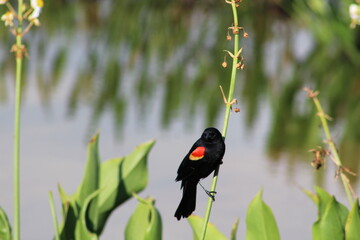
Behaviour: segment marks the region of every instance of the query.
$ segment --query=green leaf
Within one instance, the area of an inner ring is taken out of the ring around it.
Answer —
[[[313,224],[313,240],[336,240],[345,238],[344,229],[345,224],[344,219],[344,215],[347,214],[347,210],[344,206],[339,204],[333,196],[327,204],[325,208],[323,213],[319,215],[319,219]]]
[[[239,222],[239,218],[237,218],[232,228],[231,235],[231,240],[236,240],[236,235],[238,227]]]
[[[94,192],[91,195],[86,198],[80,212],[80,215],[76,223],[75,234],[75,239],[84,240],[98,240],[98,236],[90,231],[87,224],[88,223],[87,214],[89,207],[91,203],[99,193],[101,191],[99,190]]]
[[[90,139],[88,146],[88,158],[82,182],[79,186],[77,192],[77,203],[81,206],[83,205],[88,196],[98,189],[99,185],[100,159],[98,151],[98,144],[99,134],[96,134],[95,136]]]
[[[59,229],[60,229],[58,224],[57,215],[55,207],[54,199],[53,196],[52,191],[49,191],[48,194],[50,206],[51,213],[53,221],[54,227],[54,231],[55,235],[54,239],[56,240],[60,240],[60,236]]]
[[[319,187],[315,186],[315,191],[319,200],[318,204],[319,216],[321,216],[323,215],[328,204],[331,200],[332,198],[330,194],[325,191],[325,190]]]
[[[276,240],[280,239],[280,236],[276,222],[272,212],[268,205],[263,202],[262,197],[262,190],[260,190],[256,196],[252,201],[249,206],[246,218],[247,231],[246,234],[246,240]]]
[[[136,240],[140,239],[145,240],[162,240],[162,222],[160,214],[158,210],[154,206],[154,199],[150,198],[144,199],[139,198],[141,197],[136,197],[139,202],[138,206],[133,214],[130,218],[127,224],[125,231],[125,240]]]
[[[84,176],[82,182],[75,194],[68,196],[63,189],[59,185],[59,189],[62,205],[62,209],[63,221],[61,225],[60,240],[77,239],[96,239],[101,233],[109,216],[114,209],[131,197],[133,193],[137,193],[145,188],[148,182],[147,159],[148,154],[155,142],[151,141],[140,145],[129,155],[125,157],[113,159],[100,164],[100,160],[98,150],[98,135],[95,135],[89,143],[88,148],[88,159]]]
[[[301,192],[302,191],[309,197],[310,197],[311,200],[316,204],[320,203],[318,202],[320,201],[318,196],[310,191],[304,188],[301,188]]]
[[[0,239],[3,240],[11,240],[12,238],[11,228],[10,223],[4,210],[0,207]]]
[[[360,222],[359,205],[358,198],[354,203],[354,204],[348,216],[348,218],[345,227],[345,240],[356,240],[360,239]]]
[[[137,193],[143,190],[146,186],[148,182],[147,159],[148,154],[155,142],[154,140],[147,142],[140,145],[130,154],[126,157],[109,160],[101,164],[100,175],[100,188],[102,189],[97,199],[97,205],[99,213],[98,223],[95,227],[95,232],[99,234],[101,233],[108,217],[113,210],[131,197],[133,193]]]
[[[62,208],[63,220],[62,224],[60,228],[60,238],[61,240],[65,240],[74,239],[75,237],[75,228],[77,220],[79,214],[77,206],[75,200],[75,195],[69,196],[67,195],[59,183],[58,187],[61,200],[62,204]]]
[[[193,231],[193,239],[195,240],[199,240],[201,237],[202,229],[204,222],[204,221],[201,217],[193,215],[192,215],[187,218],[187,219],[191,226]],[[208,223],[206,235],[205,240],[225,240],[227,239],[213,224],[209,223]]]
[[[99,134],[97,134],[90,139],[88,146],[88,157],[84,175],[81,183],[78,188],[77,193],[77,202],[80,208],[81,208],[87,198],[99,188],[100,170],[100,160],[98,148]],[[95,229],[98,224],[98,212],[99,208],[97,206],[97,199],[95,198],[92,202],[92,206],[88,212],[89,218],[88,225],[91,231],[95,231]]]

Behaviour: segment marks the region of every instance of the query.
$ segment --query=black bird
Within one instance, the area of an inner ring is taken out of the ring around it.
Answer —
[[[208,176],[214,171],[216,167],[220,165],[225,152],[225,144],[222,136],[218,129],[214,128],[206,128],[202,134],[200,139],[197,140],[183,160],[178,169],[177,174],[176,181],[182,181],[181,186],[183,189],[183,196],[174,216],[180,221],[181,217],[186,218],[195,210],[196,202],[196,195],[197,185],[202,178],[206,178]],[[212,196],[210,191],[206,191],[209,196]]]

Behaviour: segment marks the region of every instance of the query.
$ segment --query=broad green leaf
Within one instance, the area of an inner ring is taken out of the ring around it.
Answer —
[[[82,182],[79,186],[77,192],[77,202],[80,207],[81,208],[87,198],[94,192],[99,188],[100,170],[100,160],[98,148],[99,134],[97,134],[93,137],[92,137],[88,144],[88,158]],[[97,199],[95,198],[92,202],[92,206],[87,214],[89,215],[89,219],[88,226],[92,232],[96,230],[95,229],[98,224],[98,213],[99,209],[97,206]]]
[[[82,182],[79,186],[77,192],[77,203],[81,206],[83,205],[88,196],[98,189],[99,185],[100,160],[99,154],[98,151],[98,142],[99,136],[97,133],[95,136],[90,139],[88,146],[88,157],[84,174],[82,181]]]
[[[236,240],[236,236],[239,223],[239,218],[237,218],[232,228],[231,235],[231,240]]]
[[[354,203],[354,204],[348,216],[348,218],[345,227],[345,240],[356,240],[360,239],[360,222],[359,205],[358,198]]]
[[[319,187],[315,186],[315,190],[319,200],[318,204],[319,216],[322,216],[324,213],[325,209],[332,198],[330,194],[328,193],[323,189]]]
[[[10,223],[4,210],[0,207],[0,239],[3,240],[11,240],[12,238],[11,228]]]
[[[337,205],[337,209],[340,220],[343,227],[347,224],[346,223],[349,213],[349,210],[342,204],[335,199],[335,196],[334,199],[336,201]]]
[[[125,157],[113,159],[100,164],[98,149],[98,135],[93,137],[88,146],[88,159],[84,176],[82,182],[75,194],[68,196],[63,189],[59,186],[59,190],[62,204],[63,221],[61,225],[60,236],[61,240],[75,239],[96,239],[101,233],[108,217],[114,209],[131,197],[133,193],[139,192],[145,188],[148,182],[147,161],[147,155],[156,141],[151,141],[140,145],[129,155]]]
[[[133,193],[137,193],[143,190],[146,186],[148,182],[147,159],[148,154],[155,142],[154,140],[147,142],[140,145],[131,153],[126,157],[109,160],[101,164],[100,175],[100,188],[102,189],[97,199],[97,204],[99,213],[98,223],[95,229],[96,233],[100,234],[102,231],[108,217],[113,210],[131,197]]]
[[[280,239],[280,236],[276,222],[272,212],[268,205],[263,202],[262,197],[262,190],[260,190],[256,196],[252,201],[249,206],[246,218],[247,231],[246,234],[246,240],[276,240]]]
[[[323,214],[319,216],[319,218],[313,225],[313,240],[337,240],[345,238],[344,231],[345,222],[343,220],[343,216],[347,210],[345,211],[342,206],[338,203],[333,196],[330,200],[325,207]]]
[[[125,240],[162,240],[162,222],[160,214],[158,210],[154,206],[154,199],[149,198],[145,199],[141,199],[140,197],[136,197],[139,202],[138,206],[133,214],[130,218],[127,224],[125,231]]]
[[[202,229],[204,222],[204,221],[201,217],[193,215],[192,215],[187,218],[187,219],[191,226],[193,231],[193,239],[195,240],[199,240],[201,237]],[[208,222],[207,230],[205,238],[205,240],[227,240],[227,239],[213,224],[209,223]]]
[[[99,189],[88,196],[85,200],[81,209],[79,217],[76,223],[75,232],[75,239],[78,240],[97,240],[98,236],[90,231],[88,225],[87,213],[89,209],[89,207],[91,203],[99,193],[100,191]]]

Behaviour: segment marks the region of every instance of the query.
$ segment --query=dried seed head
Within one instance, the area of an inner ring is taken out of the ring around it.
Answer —
[[[232,38],[230,34],[228,33],[226,37],[226,40],[230,41]]]
[[[227,62],[224,60],[222,63],[222,67],[225,68],[227,67]]]
[[[248,38],[248,33],[247,32],[243,32],[243,36],[244,38]]]
[[[240,69],[243,70],[245,66],[243,62],[240,66]]]
[[[325,157],[330,154],[327,150],[324,149],[320,146],[319,146],[315,149],[310,149],[309,152],[313,152],[314,154],[314,158],[311,163],[311,166],[315,168],[318,170],[324,165],[326,160]]]
[[[315,168],[317,170],[318,170],[323,166],[325,162],[324,163],[324,159],[315,159],[311,162],[311,166]]]
[[[238,108],[234,108],[234,112],[236,113],[240,112],[240,109]]]
[[[235,27],[233,29],[233,33],[234,35],[239,33],[239,29]]]

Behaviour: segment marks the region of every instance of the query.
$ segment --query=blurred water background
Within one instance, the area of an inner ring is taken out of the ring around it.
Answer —
[[[232,45],[226,39],[227,29],[232,23],[231,9],[222,1],[111,0],[47,0],[40,19],[42,26],[26,35],[25,43],[29,50],[29,58],[25,64],[23,93],[21,170],[22,212],[22,239],[27,240],[52,239],[53,231],[47,192],[54,191],[58,208],[57,182],[69,193],[73,193],[80,182],[85,164],[87,138],[100,130],[100,152],[102,160],[128,154],[137,144],[155,138],[157,142],[149,157],[149,184],[141,196],[153,196],[162,215],[164,239],[192,239],[192,232],[186,220],[178,221],[172,216],[181,198],[180,184],[174,182],[178,165],[205,127],[212,126],[222,128],[224,107],[218,86],[222,85],[227,93],[231,69],[221,67],[225,49],[232,49]],[[246,68],[239,72],[235,95],[241,112],[231,115],[224,163],[221,167],[216,199],[210,220],[225,234],[229,236],[233,222],[240,216],[239,237],[244,240],[246,208],[260,188],[264,189],[264,199],[273,209],[283,239],[311,239],[311,225],[316,219],[316,207],[300,188],[312,189],[314,185],[322,186],[343,203],[347,203],[341,184],[333,178],[336,170],[330,162],[318,172],[310,166],[313,155],[307,150],[322,144],[322,131],[312,103],[301,89],[306,86],[317,89],[326,112],[334,119],[330,125],[344,165],[359,173],[360,113],[360,30],[349,28],[348,6],[352,1],[311,1],[254,0],[241,2],[238,20],[250,37],[241,41]],[[14,40],[4,26],[0,27],[0,204],[12,218],[12,154],[14,81],[15,63],[9,50]],[[101,239],[123,239],[125,225],[136,205],[136,200],[130,200],[112,215]],[[199,188],[196,214],[203,216],[207,201],[206,195]],[[352,177],[353,187],[360,193],[358,178]],[[211,183],[209,179],[203,181],[207,187]]]

